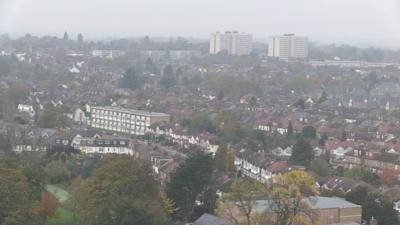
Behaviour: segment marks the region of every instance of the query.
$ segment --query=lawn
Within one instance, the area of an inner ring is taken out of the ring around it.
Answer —
[[[48,219],[48,220],[46,225],[70,225],[74,224],[73,214],[72,212],[68,210],[63,208],[59,208],[58,211],[58,218],[52,218]],[[77,217],[76,220],[77,221],[79,221]]]
[[[49,185],[46,186],[46,190],[52,194],[53,196],[57,198],[57,199],[61,204],[65,202],[69,197],[69,193],[65,190],[62,188],[58,186],[49,184]]]

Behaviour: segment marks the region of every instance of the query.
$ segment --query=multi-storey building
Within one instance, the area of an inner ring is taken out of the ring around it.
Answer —
[[[159,122],[169,122],[170,115],[163,113],[128,109],[117,107],[90,107],[91,116],[90,121],[90,127],[100,129],[134,135],[144,135],[148,130],[152,124]]]
[[[277,57],[282,59],[297,58],[306,58],[308,55],[308,38],[306,37],[302,37],[296,36],[293,34],[286,34],[282,36],[273,36],[269,38],[268,56],[271,57]]]
[[[217,32],[210,35],[210,54],[217,54],[222,51],[226,51],[228,54],[237,55],[247,55],[251,53],[252,47],[252,36],[249,34],[235,31],[231,32],[228,31],[224,33]]]

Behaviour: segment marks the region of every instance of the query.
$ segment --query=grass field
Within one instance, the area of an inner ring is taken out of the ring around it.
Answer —
[[[51,194],[57,198],[57,199],[61,204],[65,202],[69,197],[69,193],[62,188],[58,186],[49,184],[49,185],[46,186],[46,190],[51,193]]]
[[[72,212],[67,210],[63,208],[59,208],[58,211],[58,218],[52,218],[48,219],[47,224],[45,225],[72,225],[74,221],[73,217],[73,213]],[[79,221],[77,217],[76,220],[77,221]]]

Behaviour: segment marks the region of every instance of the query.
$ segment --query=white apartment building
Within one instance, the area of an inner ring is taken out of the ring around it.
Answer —
[[[117,107],[90,107],[91,116],[90,119],[90,127],[100,129],[122,133],[136,135],[144,135],[149,129],[152,124],[159,122],[169,122],[170,117],[168,114],[138,110],[128,109]]]
[[[125,51],[119,50],[93,50],[92,52],[92,56],[95,57],[111,59],[116,57],[120,57],[125,55],[126,53]]]
[[[249,55],[252,49],[252,35],[245,33],[236,31],[232,32],[228,31],[224,33],[217,32],[210,35],[210,49],[209,54],[217,54],[222,51],[226,51],[228,54],[237,55]]]
[[[268,56],[271,57],[276,57],[287,60],[287,59],[292,58],[306,58],[308,55],[308,37],[302,37],[296,36],[293,34],[286,34],[282,36],[273,36],[269,38]]]

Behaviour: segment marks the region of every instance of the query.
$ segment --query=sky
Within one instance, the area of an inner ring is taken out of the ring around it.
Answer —
[[[313,41],[324,43],[346,43],[365,47],[370,46],[396,48],[400,49],[400,0],[0,0],[0,33],[21,34],[30,33],[36,35],[61,35],[66,31],[72,36],[82,32],[86,38],[122,38],[141,37],[146,35],[161,37],[175,37],[180,36],[206,39],[213,31],[237,30],[253,34],[254,38],[261,41],[266,41],[268,36],[286,33],[294,33],[307,36]]]

